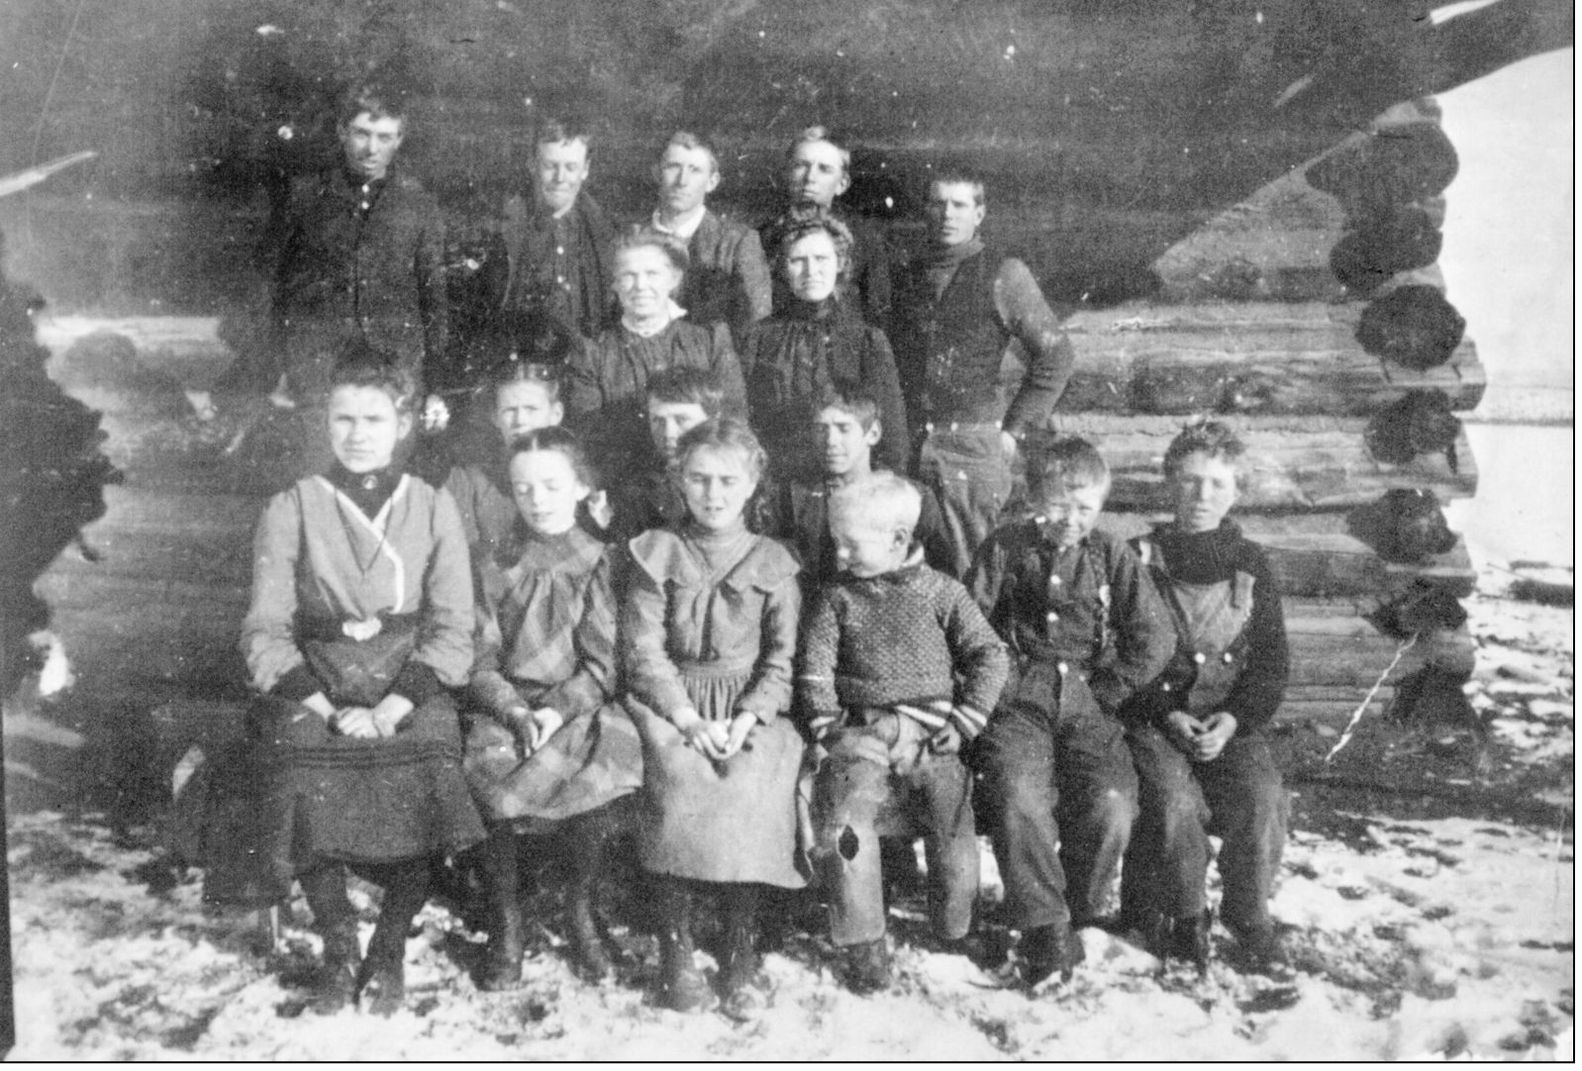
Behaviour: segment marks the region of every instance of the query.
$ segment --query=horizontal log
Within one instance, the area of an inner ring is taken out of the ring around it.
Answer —
[[[1442,500],[1471,497],[1477,489],[1477,469],[1464,430],[1457,440],[1455,472],[1443,454],[1421,455],[1406,464],[1390,465],[1374,459],[1362,438],[1366,422],[1357,418],[1302,416],[1258,416],[1231,420],[1247,446],[1241,504],[1245,511],[1333,510],[1368,504],[1393,487],[1431,489]],[[1178,418],[1065,413],[1057,410],[1050,422],[1058,432],[1081,435],[1100,446],[1112,473],[1111,509],[1145,512],[1159,509],[1163,504],[1161,465],[1165,449],[1183,425]]]
[[[1371,414],[1404,396],[1411,389],[1437,389],[1448,395],[1453,409],[1473,409],[1483,396],[1487,379],[1473,343],[1464,341],[1444,365],[1419,371],[1367,354],[1344,324],[1323,323],[1270,331],[1221,325],[1209,330],[1132,330],[1114,325],[1096,330],[1075,323],[1068,329],[1078,356],[1076,368],[1059,406],[1061,411],[1157,414]]]
[[[1428,666],[1432,666],[1454,676],[1465,677],[1472,673],[1475,661],[1475,646],[1468,630],[1464,627],[1454,630],[1441,630],[1427,635],[1408,645],[1381,634],[1337,636],[1302,632],[1289,634],[1292,684],[1368,688],[1383,677],[1386,684],[1397,685],[1406,677]]]
[[[1383,561],[1368,545],[1346,531],[1344,514],[1326,513],[1289,516],[1247,514],[1236,518],[1246,535],[1266,549],[1276,581],[1286,599],[1355,596],[1377,602],[1418,582],[1447,591],[1458,599],[1470,596],[1476,584],[1476,571],[1462,540],[1449,551],[1416,566]],[[1129,539],[1150,529],[1158,515],[1115,513],[1101,518],[1102,528]]]
[[[1188,368],[1219,363],[1226,378],[1255,373],[1292,376],[1296,385],[1287,395],[1313,388],[1321,397],[1301,408],[1286,411],[1340,414],[1372,411],[1383,405],[1353,400],[1348,405],[1323,404],[1327,362],[1355,362],[1359,354],[1367,354],[1357,330],[1369,312],[1367,302],[1205,302],[1183,306],[1133,303],[1102,311],[1079,310],[1064,323],[1078,353],[1077,375],[1130,380],[1138,363],[1167,361],[1179,353]],[[1346,389],[1353,394],[1368,387],[1384,392],[1400,392],[1412,386],[1436,387],[1446,392],[1457,409],[1474,406],[1483,389],[1484,373],[1474,349],[1458,350],[1441,375],[1424,380],[1422,374],[1386,358],[1338,374],[1360,376],[1370,369],[1378,375],[1369,384],[1358,383]],[[1108,390],[1109,400],[1094,403],[1101,409],[1116,409],[1116,395],[1126,391]],[[1068,392],[1066,407],[1078,411],[1087,407],[1072,403]],[[1290,406],[1304,406],[1294,398],[1284,403]],[[1311,369],[1294,362],[1313,362]],[[1283,362],[1293,362],[1288,373]]]
[[[1359,692],[1353,700],[1347,700],[1338,698],[1313,700],[1289,699],[1282,704],[1277,713],[1277,720],[1289,724],[1315,724],[1338,730],[1344,729],[1360,704],[1365,692]],[[1382,688],[1380,693],[1370,701],[1364,714],[1365,719],[1383,715],[1394,693]]]

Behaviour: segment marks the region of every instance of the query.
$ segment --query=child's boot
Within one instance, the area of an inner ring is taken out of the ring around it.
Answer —
[[[695,964],[688,892],[678,881],[668,880],[661,883],[661,924],[659,936],[661,963],[661,980],[656,998],[659,1005],[674,1011],[691,1012],[700,1010],[710,1003],[712,996],[706,980]]]
[[[877,940],[848,946],[845,950],[845,978],[847,986],[854,994],[865,995],[881,991],[889,987],[891,980],[891,970],[886,941],[883,937]]]
[[[479,989],[486,991],[499,991],[511,989],[520,983],[523,948],[523,924],[518,885],[517,840],[508,823],[491,826],[483,857],[483,867],[488,887],[490,906],[489,936],[482,973],[479,978]]]
[[[1018,951],[1023,964],[1022,975],[1024,983],[1031,988],[1035,988],[1058,973],[1062,982],[1068,982],[1073,975],[1075,967],[1085,959],[1083,947],[1071,928],[1069,921],[1062,922],[1033,928],[1023,935]]]
[[[736,1018],[748,1018],[760,1011],[763,1005],[763,995],[756,984],[760,964],[755,947],[756,890],[750,887],[738,887],[727,892],[725,947],[720,974],[720,985],[726,1014]]]
[[[313,988],[310,1007],[315,1014],[325,1015],[335,1014],[355,1001],[360,962],[356,919],[345,919],[327,926],[323,932],[324,951],[322,964]]]
[[[1193,964],[1200,974],[1207,971],[1211,953],[1210,936],[1212,914],[1210,909],[1205,908],[1202,912],[1189,916],[1170,920],[1170,929],[1166,951],[1168,956]]]
[[[496,918],[489,935],[483,971],[479,981],[479,989],[491,992],[509,990],[521,983],[521,967],[524,948],[522,915],[519,902],[513,897],[512,902],[496,906]]]
[[[389,1017],[401,1008],[405,999],[404,978],[404,960],[407,920],[401,920],[399,933],[390,932],[396,927],[387,924],[386,918],[382,916],[369,945],[368,954],[363,965],[360,995],[364,1010],[376,1016]]]

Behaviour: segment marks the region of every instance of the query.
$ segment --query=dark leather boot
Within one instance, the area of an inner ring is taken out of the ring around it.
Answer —
[[[501,991],[513,988],[521,982],[521,964],[524,946],[518,875],[518,840],[507,822],[490,825],[488,840],[478,854],[487,890],[487,925],[489,937],[477,986],[484,991]]]
[[[755,946],[757,890],[750,887],[736,887],[727,892],[725,945],[719,978],[725,1013],[742,1020],[757,1014],[764,1005],[763,995],[758,985],[760,962]]]
[[[405,998],[403,965],[405,950],[406,930],[411,918],[392,919],[383,913],[370,941],[360,980],[360,998],[363,1009],[369,1013],[388,1018],[402,1007]]]
[[[680,1012],[700,1011],[712,1002],[712,995],[705,977],[695,964],[688,892],[678,882],[665,881],[661,893],[661,924],[659,936],[661,963],[661,976],[656,1001],[661,1007]]]
[[[855,994],[866,995],[887,989],[891,982],[891,970],[886,940],[881,938],[875,941],[861,943],[849,946],[844,950],[846,986]]]
[[[325,1015],[335,1014],[353,1003],[356,998],[361,960],[357,932],[357,922],[353,919],[346,919],[332,924],[325,929],[323,937],[324,945],[323,961],[311,993],[310,1008],[316,1014]]]
[[[478,985],[481,990],[491,992],[510,990],[521,983],[524,946],[521,906],[513,899],[510,903],[495,905],[495,918],[491,926],[483,966]]]
[[[1295,976],[1282,942],[1272,922],[1265,920],[1250,928],[1236,933],[1238,952],[1236,966],[1244,972],[1262,975],[1277,981],[1289,981]]]
[[[1206,973],[1211,954],[1210,939],[1212,916],[1210,908],[1198,914],[1170,920],[1170,930],[1166,951],[1168,956],[1193,964],[1200,974]]]
[[[586,981],[597,983],[607,980],[613,973],[613,965],[604,947],[602,934],[593,910],[594,886],[579,884],[574,888],[570,911],[570,936],[577,973]]]
[[[361,988],[360,997],[364,1010],[371,1014],[382,1017],[390,1017],[402,1008],[405,996],[403,963],[398,959],[385,959],[379,961],[369,960],[364,963],[364,978]]]
[[[1032,928],[1024,934],[1018,949],[1022,965],[1022,980],[1029,987],[1034,989],[1058,973],[1060,983],[1069,982],[1077,965],[1085,959],[1084,948],[1072,930],[1069,921]]]
[[[599,983],[613,976],[613,966],[604,946],[604,938],[594,910],[601,879],[610,870],[614,846],[633,824],[630,807],[622,800],[574,819],[567,829],[581,842],[573,849],[568,926],[576,971],[585,981]]]

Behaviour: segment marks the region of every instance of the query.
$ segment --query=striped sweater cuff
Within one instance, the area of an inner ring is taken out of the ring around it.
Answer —
[[[958,704],[952,709],[951,716],[952,720],[965,739],[970,740],[974,739],[984,731],[988,717],[975,708],[964,704]]]

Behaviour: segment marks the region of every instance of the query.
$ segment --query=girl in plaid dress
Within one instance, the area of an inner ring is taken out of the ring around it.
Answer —
[[[508,462],[509,483],[520,519],[511,545],[493,558],[480,553],[475,565],[479,590],[476,660],[468,692],[475,716],[468,734],[464,767],[476,799],[490,827],[485,870],[495,912],[481,988],[504,989],[520,982],[523,945],[517,866],[517,834],[560,833],[573,845],[571,935],[581,970],[593,980],[607,978],[611,970],[592,912],[593,897],[611,845],[628,821],[623,801],[641,785],[641,751],[633,723],[614,702],[616,617],[608,548],[577,525],[577,509],[590,495],[588,463],[574,435],[550,426],[517,439]]]
[[[657,877],[661,922],[662,1004],[676,1010],[695,1011],[710,1001],[709,989],[694,964],[689,911],[693,892],[714,891],[725,904],[726,940],[719,978],[729,1014],[746,1014],[758,1002],[753,987],[757,964],[753,936],[758,893],[762,887],[800,888],[805,880],[796,867],[795,789],[803,742],[787,716],[800,603],[796,560],[781,543],[748,530],[743,514],[763,472],[765,454],[744,421],[725,418],[695,427],[679,441],[678,456],[688,519],[674,529],[651,530],[629,541],[632,569],[621,616],[629,710],[642,738],[645,774],[639,843],[642,866]]]

